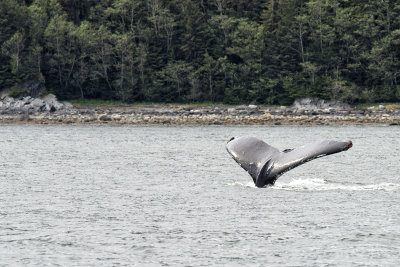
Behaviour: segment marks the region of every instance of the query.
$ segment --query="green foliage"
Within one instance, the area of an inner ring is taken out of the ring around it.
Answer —
[[[94,106],[114,106],[112,107],[118,106],[122,107],[125,106],[129,106],[133,107],[138,106],[145,106],[157,104],[169,104],[165,102],[131,102],[133,103],[127,102],[110,100],[90,99],[85,99],[83,100],[69,100],[68,102],[77,107]],[[192,108],[210,106],[221,106],[224,104],[220,102],[198,102],[194,103],[184,102],[185,103],[175,104],[170,104],[168,105],[176,106],[178,105],[182,107],[188,108]]]
[[[15,85],[11,87],[8,93],[8,96],[13,97],[17,97],[22,95],[28,93],[28,88],[23,86],[17,85]]]
[[[391,103],[385,102],[386,103],[380,102],[376,103],[362,103],[357,105],[356,107],[361,108],[367,108],[372,107],[377,108],[382,105],[383,106],[388,109],[395,108],[395,109],[399,109],[400,107],[400,103],[396,102],[395,103]]]
[[[42,89],[39,94],[38,97],[41,98],[46,96],[50,94],[52,92],[49,92],[46,88],[42,88]]]
[[[109,100],[89,99],[85,99],[83,100],[74,100],[68,101],[75,106],[81,107],[84,106],[125,106],[132,105],[126,102],[117,101]]]
[[[45,79],[47,89],[63,99],[100,99],[127,103],[148,101],[161,102],[181,102],[222,101],[226,103],[249,103],[290,104],[296,97],[313,96],[329,99],[338,99],[351,102],[400,101],[400,4],[393,0],[340,1],[334,0],[267,0],[263,1],[223,0],[207,1],[179,0],[85,0],[81,1],[59,0],[39,0],[29,1],[9,0],[0,2],[0,89],[9,88],[26,80]]]
[[[17,74],[20,68],[22,52],[24,48],[24,37],[22,33],[20,32],[16,32],[10,39],[4,42],[1,48],[1,50],[2,54],[11,58],[10,65],[11,65],[12,73]]]

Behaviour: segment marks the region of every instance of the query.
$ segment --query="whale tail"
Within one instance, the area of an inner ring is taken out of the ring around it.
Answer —
[[[269,184],[274,184],[275,180],[282,174],[287,171],[316,158],[348,150],[352,145],[352,141],[343,142],[328,140],[319,141],[307,144],[297,148],[291,149],[286,149],[282,151],[254,137],[244,136],[245,137],[233,138],[227,142],[226,148],[229,153],[238,164],[249,173],[257,187],[262,187]]]

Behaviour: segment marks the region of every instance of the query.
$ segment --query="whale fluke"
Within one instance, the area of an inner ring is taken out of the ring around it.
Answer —
[[[229,153],[238,164],[249,173],[257,187],[263,187],[266,185],[273,185],[279,176],[289,170],[316,158],[347,150],[353,146],[351,141],[343,142],[328,140],[319,141],[307,144],[297,148],[291,149],[286,149],[281,151],[254,137],[244,136],[245,137],[231,138],[227,143],[226,148]]]

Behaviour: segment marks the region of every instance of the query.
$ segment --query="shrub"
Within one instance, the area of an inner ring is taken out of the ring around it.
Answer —
[[[8,94],[8,96],[13,97],[18,97],[24,94],[28,93],[28,89],[27,87],[23,87],[19,85],[14,85],[14,86],[10,88],[10,90]]]

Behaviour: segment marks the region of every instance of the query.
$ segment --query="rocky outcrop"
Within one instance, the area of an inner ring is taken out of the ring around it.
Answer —
[[[350,110],[351,108],[349,104],[338,101],[331,100],[331,101],[324,100],[317,98],[313,98],[305,97],[303,98],[299,98],[295,100],[292,106],[292,109],[302,110],[317,111],[338,110]]]
[[[378,110],[380,109],[368,110],[352,110],[347,113],[293,113],[289,109],[284,111],[281,109],[266,111],[261,108],[259,113],[247,113],[229,112],[223,108],[218,109],[201,107],[195,110],[191,110],[181,109],[176,107],[160,110],[156,108],[150,108],[146,109],[142,108],[98,108],[94,110],[81,110],[77,113],[69,113],[45,112],[30,114],[4,114],[0,115],[0,123],[23,123],[46,124],[121,124],[144,125],[359,125],[363,124],[382,125],[400,125],[400,110],[393,109]]]
[[[292,107],[255,105],[221,106],[200,106],[156,105],[113,107],[91,106],[74,108],[71,104],[59,102],[53,94],[43,98],[37,98],[27,97],[16,99],[9,97],[4,97],[0,103],[0,123],[23,123],[46,124],[122,124],[145,125],[153,124],[158,125],[279,125],[354,125],[363,124],[386,125],[400,125],[400,108],[390,107],[353,108],[346,106],[337,106],[325,101],[321,101],[303,108],[293,105]]]
[[[311,111],[294,109],[289,107],[259,106],[255,107],[243,106],[197,106],[193,107],[170,105],[131,106],[121,107],[82,107],[71,113],[55,111],[51,113],[52,108],[61,108],[54,104],[49,104],[55,99],[51,97],[47,101],[48,106],[33,98],[29,105],[44,108],[46,112],[26,113],[7,113],[0,115],[0,123],[25,123],[48,124],[123,124],[146,125],[152,124],[157,125],[271,125],[354,125],[363,124],[386,125],[400,125],[400,108],[372,108],[329,111]],[[16,104],[24,107],[22,100]]]
[[[30,96],[15,98],[7,96],[3,96],[0,102],[0,113],[5,114],[19,114],[43,112],[47,112],[64,113],[69,114],[77,112],[77,109],[69,103],[65,102],[59,102],[54,94],[50,94],[42,98],[34,98]]]

